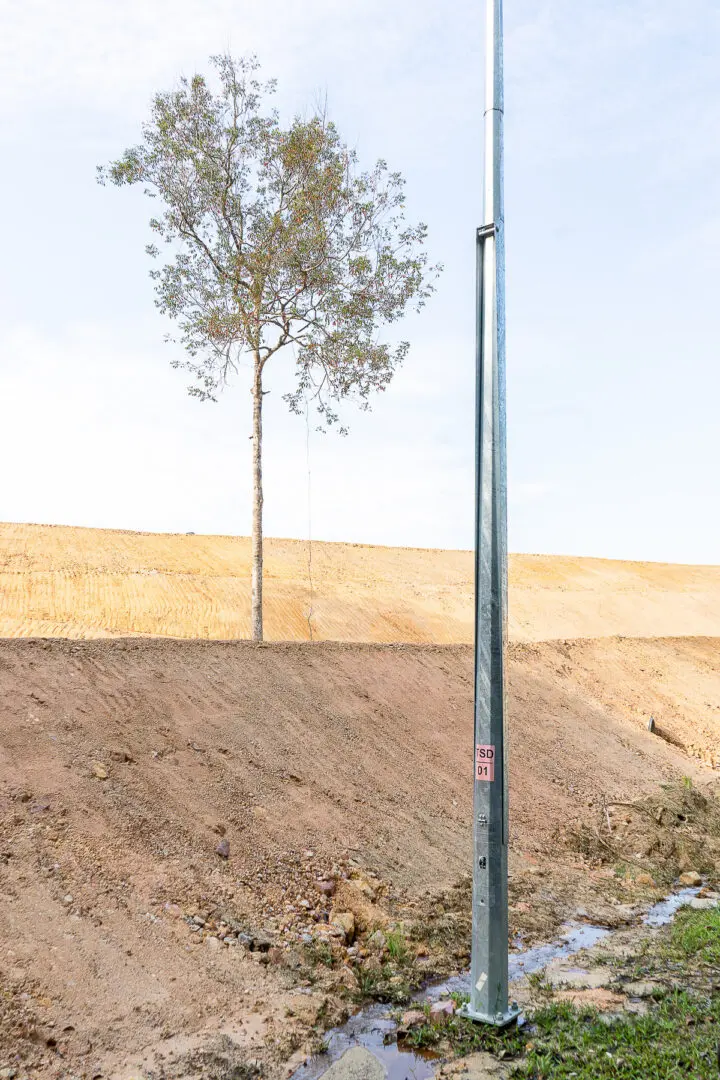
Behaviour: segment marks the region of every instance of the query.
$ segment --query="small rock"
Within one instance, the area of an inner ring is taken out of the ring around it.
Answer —
[[[336,887],[336,882],[333,880],[321,880],[316,883],[318,891],[322,894],[327,896],[331,896],[334,894]]]
[[[720,902],[716,899],[706,898],[698,898],[696,897],[691,899],[689,905],[691,909],[698,910],[712,910],[720,906]]]
[[[309,910],[312,906],[308,900],[304,899],[300,901],[299,906],[305,910]]]
[[[623,993],[629,997],[644,998],[650,998],[663,991],[660,984],[648,981],[626,983],[622,988]]]
[[[507,1066],[504,1062],[498,1060],[493,1054],[482,1051],[462,1058],[456,1063],[445,1067],[445,1076],[465,1080],[507,1080],[509,1074]]]
[[[356,976],[352,969],[347,965],[343,965],[338,974],[336,981],[337,984],[345,988],[353,991],[358,989],[359,984]]]
[[[283,950],[276,946],[270,948],[268,952],[269,962],[273,964],[278,964],[282,963],[283,959]]]
[[[448,999],[449,1000],[440,1001],[433,1003],[430,1008],[430,1019],[438,1022],[446,1021],[456,1012],[456,1005],[454,1000]]]
[[[386,947],[387,941],[385,934],[379,929],[376,929],[370,936],[367,943],[370,948],[379,952],[383,952]]]
[[[106,768],[103,764],[98,762],[94,762],[92,766],[92,772],[93,776],[101,780],[104,780],[108,778],[108,773]]]
[[[71,894],[66,894],[62,899],[62,903],[65,905],[71,905],[74,899]]]
[[[679,883],[683,886],[690,887],[702,886],[703,881],[701,875],[695,871],[688,871],[680,875]]]
[[[635,876],[635,884],[639,886],[651,888],[656,888],[657,886],[655,881],[651,874],[645,872],[641,872]]]
[[[284,964],[292,970],[300,970],[304,965],[302,956],[295,949],[288,949],[284,955]]]
[[[115,761],[122,763],[130,763],[134,762],[134,758],[132,754],[129,750],[122,748],[124,749],[115,749],[110,752],[110,757]]]
[[[200,927],[204,927],[206,924],[206,920],[201,916],[196,914],[192,917],[192,921],[196,926]]]
[[[387,1074],[384,1065],[368,1050],[361,1047],[354,1047],[343,1054],[323,1075],[323,1080],[385,1080]]]
[[[354,937],[355,931],[355,916],[350,912],[341,912],[334,914],[331,920],[331,933],[333,928],[342,932],[342,936],[346,942],[351,943]]]
[[[217,937],[212,935],[208,935],[205,939],[205,943],[207,947],[213,951],[219,951],[222,947],[222,943]]]
[[[182,909],[177,904],[166,902],[164,905],[164,911],[172,918],[178,919],[183,917]]]
[[[215,849],[217,855],[224,859],[228,859],[230,854],[230,845],[227,838],[223,837],[218,844]]]
[[[357,878],[353,879],[353,883],[358,891],[373,903],[377,900],[377,891],[365,878]]]
[[[6,1067],[1,1069],[0,1070],[0,1078],[3,1078],[3,1080],[13,1080],[17,1075],[17,1070],[11,1067]]]
[[[249,947],[250,951],[267,954],[273,945],[273,941],[268,935],[261,932],[253,932],[248,936],[250,941]],[[244,935],[238,934],[238,941]]]
[[[426,1018],[424,1011],[415,1009],[407,1011],[402,1015],[400,1023],[400,1030],[407,1032],[421,1025],[425,1022]]]

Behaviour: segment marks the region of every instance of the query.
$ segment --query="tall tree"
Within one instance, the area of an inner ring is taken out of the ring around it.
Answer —
[[[226,55],[210,58],[219,79],[214,92],[203,75],[181,79],[177,89],[155,96],[149,120],[142,127],[143,142],[98,172],[100,183],[142,184],[147,195],[159,199],[163,211],[149,225],[165,245],[163,260],[157,244],[148,244],[147,253],[164,264],[152,271],[159,309],[174,320],[187,358],[171,362],[194,373],[190,394],[214,401],[245,353],[252,361],[252,637],[262,641],[263,490],[262,479],[263,374],[270,358],[286,347],[294,351],[296,381],[284,398],[294,413],[313,397],[324,424],[337,423],[336,403],[351,396],[367,409],[372,392],[385,390],[408,351],[409,343],[383,344],[377,335],[381,325],[396,322],[410,306],[420,309],[433,290],[439,267],[428,267],[425,224],[407,225],[404,216],[404,180],[380,160],[371,171],[360,171],[355,152],[349,149],[322,111],[282,126],[277,112],[265,104],[276,83],[258,81],[255,58],[235,60]]]

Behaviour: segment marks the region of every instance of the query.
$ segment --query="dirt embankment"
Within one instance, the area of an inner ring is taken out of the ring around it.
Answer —
[[[234,640],[250,636],[250,542],[244,537],[153,534],[59,526],[0,524],[0,636],[86,639],[130,635]],[[309,547],[303,540],[265,540],[265,621],[268,640],[320,640],[464,644],[473,640],[473,553],[318,542],[312,544],[312,595],[308,571]],[[512,639],[526,641],[621,635],[639,637],[720,635],[720,567],[687,566],[542,555],[510,555],[510,632]]]
[[[332,911],[335,900],[318,894],[316,880],[352,872],[352,859],[393,904],[451,886],[470,866],[472,654],[468,647],[220,643],[127,640],[94,642],[0,641],[0,811],[2,815],[0,952],[7,1030],[29,1032],[36,1076],[130,1076],[131,1064],[160,1045],[191,1054],[229,1030],[246,1059],[256,1056],[270,1072],[302,1046],[309,1029],[329,1016],[328,991],[241,945],[230,948],[188,926],[189,917],[269,935],[279,947],[297,943]],[[606,800],[631,800],[685,774],[701,785],[715,774],[679,749],[700,731],[719,742],[720,640],[518,643],[511,648],[510,685],[513,925],[536,932],[585,899],[593,874],[564,840],[585,823],[596,822]],[[657,717],[665,738],[647,732],[647,713]],[[229,859],[215,852],[221,838],[229,843]]]

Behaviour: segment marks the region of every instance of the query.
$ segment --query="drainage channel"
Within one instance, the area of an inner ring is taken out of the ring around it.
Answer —
[[[318,1080],[347,1050],[357,1047],[370,1051],[385,1068],[388,1080],[427,1080],[434,1075],[436,1055],[404,1048],[393,1037],[397,1025],[392,1016],[394,1007],[379,1003],[358,1012],[341,1027],[328,1032],[326,1051],[309,1059],[292,1074],[291,1080]],[[607,928],[587,924],[569,923],[565,927],[560,940],[509,955],[509,976],[511,982],[543,969],[553,960],[572,956],[582,950],[591,948],[613,933]],[[655,928],[668,924],[680,908],[699,892],[699,888],[687,888],[673,894],[653,906],[642,919],[643,924]],[[455,992],[470,993],[469,972],[428,987],[415,996],[413,1003],[417,1005],[434,1002]]]

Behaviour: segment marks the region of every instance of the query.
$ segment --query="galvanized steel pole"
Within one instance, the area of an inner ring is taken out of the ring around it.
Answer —
[[[507,876],[508,821],[507,752],[505,704],[505,665],[507,626],[507,516],[505,374],[505,257],[503,167],[503,33],[502,0],[487,0],[484,224],[477,232],[477,437],[476,460],[476,579],[473,898],[471,999],[463,1014],[477,1020],[503,1027],[517,1016],[517,1007],[508,1005],[508,901]]]

